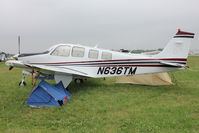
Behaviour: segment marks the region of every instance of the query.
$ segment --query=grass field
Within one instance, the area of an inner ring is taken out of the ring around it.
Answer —
[[[72,95],[70,102],[61,107],[51,107],[33,108],[23,105],[29,93],[32,88],[31,83],[31,77],[27,78],[27,87],[19,87],[18,84],[21,79],[21,70],[15,68],[11,71],[8,71],[8,67],[1,63],[0,66],[0,132],[79,132],[135,132],[140,132],[145,133],[154,132],[177,133],[175,132],[184,133],[193,133],[199,132],[199,57],[195,56],[193,57],[189,57],[188,62],[190,69],[176,72],[174,73],[175,81],[174,79],[175,85],[167,86],[147,86],[123,84],[114,84],[114,78],[109,78],[105,81],[102,79],[89,79],[83,84],[77,85],[73,83],[68,87]],[[51,81],[49,82],[53,83],[55,82]]]

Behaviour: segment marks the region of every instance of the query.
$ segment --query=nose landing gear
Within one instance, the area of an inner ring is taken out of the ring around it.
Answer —
[[[19,86],[26,86],[26,82],[22,80],[22,81],[19,82]]]
[[[27,77],[27,75],[24,70],[22,73],[22,81],[19,82],[19,86],[26,86],[25,77]]]

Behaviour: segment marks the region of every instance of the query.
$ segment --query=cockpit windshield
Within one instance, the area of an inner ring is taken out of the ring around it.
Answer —
[[[59,45],[61,46],[57,46],[51,54],[51,55],[58,56],[65,56],[65,57],[70,55],[70,52],[71,46],[65,45]]]

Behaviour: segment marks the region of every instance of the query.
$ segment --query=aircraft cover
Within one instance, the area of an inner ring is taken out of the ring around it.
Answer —
[[[38,106],[61,106],[67,102],[68,102],[72,95],[67,91],[65,89],[62,83],[63,82],[61,82],[56,85],[55,86],[51,85],[43,80],[42,80],[38,85],[31,93],[28,99],[25,103],[25,105]]]
[[[169,73],[157,73],[153,74],[146,74],[138,75],[130,76],[126,76],[116,77],[116,83],[124,83],[133,84],[148,85],[155,85],[153,86],[160,85],[169,85],[173,84],[171,79],[168,74]]]

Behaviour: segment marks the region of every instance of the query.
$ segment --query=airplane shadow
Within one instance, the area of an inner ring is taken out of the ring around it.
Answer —
[[[78,84],[77,84],[73,81],[67,88],[70,93],[76,93],[80,91],[101,90],[99,89],[101,89],[105,91],[110,91],[112,89],[119,91],[127,90],[132,91],[161,91],[162,93],[166,93],[172,91],[180,91],[178,90],[182,87],[178,84],[171,85],[157,86],[144,85],[128,84],[121,84],[115,83],[115,79],[113,78],[108,78],[105,80],[102,78],[98,78],[100,79],[89,79],[82,83]]]

